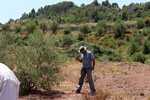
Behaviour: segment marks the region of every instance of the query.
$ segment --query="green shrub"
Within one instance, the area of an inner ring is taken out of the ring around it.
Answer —
[[[61,44],[65,47],[66,45],[67,47],[71,45],[75,42],[75,39],[70,35],[65,35],[63,38],[63,44]]]
[[[144,20],[140,19],[138,21],[137,19],[136,26],[138,29],[143,29],[145,26]]]
[[[96,45],[88,43],[82,42],[78,42],[80,43],[76,43],[70,46],[70,47],[67,51],[68,56],[70,57],[74,57],[78,54],[78,50],[80,46],[86,46],[87,48],[87,50],[89,50],[94,54],[95,58],[97,58],[101,55],[103,54],[103,49],[99,47]]]
[[[107,27],[105,23],[106,22],[101,21],[100,20],[96,26],[96,34],[97,32],[98,36],[101,36],[101,34],[107,31]]]
[[[57,24],[59,23],[53,22],[51,26],[51,31],[52,29],[53,34],[55,34],[57,30],[59,25]]]
[[[22,31],[22,29],[21,25],[17,25],[15,26],[16,32],[17,33],[18,33]]]
[[[64,34],[70,34],[71,32],[71,28],[65,28],[64,30]]]
[[[130,56],[139,51],[138,49],[138,45],[136,43],[132,43],[129,47],[128,52]]]
[[[133,61],[144,63],[146,59],[146,57],[142,54],[144,53],[139,52],[137,53],[135,53],[132,57]]]
[[[80,33],[78,37],[79,42],[80,41],[82,41],[88,36],[84,35],[86,34]]]
[[[91,30],[88,25],[82,25],[84,26],[80,27],[80,32],[84,34],[92,33],[91,32]]]
[[[49,89],[54,85],[58,85],[62,79],[62,75],[60,75],[59,65],[63,62],[64,57],[63,55],[63,60],[60,53],[58,53],[58,49],[55,46],[55,40],[52,36],[52,38],[45,38],[42,32],[37,31],[33,34],[31,34],[29,35],[27,40],[26,41],[27,45],[18,45],[18,42],[16,38],[11,41],[13,36],[9,35],[5,36],[7,34],[5,34],[1,36],[0,34],[0,47],[2,47],[0,53],[0,60],[11,67],[12,70],[16,69],[17,70],[15,73],[21,83],[20,88],[21,95],[22,94],[26,94],[32,92],[33,90],[40,89]],[[7,42],[8,40],[13,43],[11,43]]]
[[[115,38],[120,38],[124,37],[124,31],[128,30],[127,29],[127,26],[122,22],[121,21],[117,21],[113,27],[113,30],[115,34]]]
[[[36,25],[37,26],[35,21],[30,21],[26,26],[29,33],[33,33],[36,29]]]
[[[2,24],[2,30],[4,31],[8,31],[9,27],[10,29],[10,24]]]
[[[148,17],[144,19],[145,25],[146,27],[150,27],[150,18]]]
[[[118,62],[122,61],[122,59],[121,55],[113,53],[114,54],[109,55],[108,60],[109,61],[114,62]]]
[[[144,35],[143,34],[135,33],[131,36],[130,37],[130,42],[133,43],[137,43],[139,46],[142,45],[142,41],[144,37],[143,38]]]
[[[105,29],[100,27],[99,26],[96,30],[96,35],[101,36],[103,32],[104,34],[105,30]]]
[[[150,41],[149,40],[145,40],[144,45],[143,53],[146,54],[150,54]]]
[[[48,27],[46,23],[40,23],[40,28],[43,32],[44,33],[47,28]]]

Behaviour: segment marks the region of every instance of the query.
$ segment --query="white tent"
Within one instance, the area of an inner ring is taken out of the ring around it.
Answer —
[[[19,91],[20,83],[14,73],[5,65],[1,63],[0,64],[0,100],[18,100],[19,98]]]

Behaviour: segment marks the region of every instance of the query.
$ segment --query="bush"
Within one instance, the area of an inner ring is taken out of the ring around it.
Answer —
[[[63,44],[64,48],[65,46],[69,46],[73,44],[75,41],[75,39],[70,35],[66,35],[68,36],[64,36],[63,39]]]
[[[41,23],[40,26],[40,28],[43,32],[44,33],[47,28],[47,24],[45,23]]]
[[[144,20],[146,27],[150,27],[150,18],[148,17],[144,19]]]
[[[71,28],[65,28],[64,30],[64,34],[70,34],[71,32]]]
[[[135,53],[132,57],[133,61],[144,63],[146,59],[146,57],[142,54],[144,53],[139,52],[137,53]]]
[[[18,33],[22,31],[22,29],[21,25],[17,25],[15,26],[16,32],[17,33]]]
[[[114,62],[118,62],[122,61],[122,59],[121,55],[113,53],[114,54],[109,55],[108,60],[109,61]]]
[[[140,19],[138,21],[137,19],[136,26],[138,29],[143,29],[145,26],[144,20]]]
[[[78,42],[80,43],[76,43],[72,45],[69,49],[68,51],[67,49],[67,53],[69,57],[75,57],[78,53],[78,48],[81,46],[86,46],[87,48],[87,50],[89,50],[94,54],[95,58],[97,58],[101,55],[103,54],[103,49],[99,47],[96,45],[88,43],[82,42]]]
[[[132,43],[129,48],[128,51],[130,56],[139,51],[138,48],[137,44],[136,43]]]
[[[100,20],[96,26],[96,34],[97,32],[98,36],[101,36],[102,33],[106,32],[107,28],[106,24],[103,22],[101,21]]]
[[[30,21],[26,26],[28,31],[30,32],[28,33],[33,33],[36,29],[36,22],[35,21]]]
[[[53,22],[51,26],[51,31],[52,29],[53,34],[55,34],[57,30],[59,25],[57,24],[59,23]]]
[[[3,24],[2,27],[3,32],[4,31],[8,31],[8,30],[10,27],[10,25],[8,24]]]
[[[80,33],[78,37],[79,42],[80,41],[83,41],[85,39],[86,35],[82,33]]]
[[[12,70],[16,69],[17,70],[15,73],[18,78],[20,81],[21,82],[20,89],[21,94],[26,94],[31,92],[34,90],[43,88],[44,89],[50,89],[52,85],[57,85],[60,83],[62,75],[60,75],[59,66],[63,61],[61,54],[57,52],[58,50],[59,49],[55,48],[55,40],[52,36],[52,38],[44,38],[44,35],[40,32],[35,32],[34,34],[30,34],[28,38],[28,40],[26,40],[27,45],[23,45],[21,46],[16,44],[16,46],[13,42],[11,43],[6,42],[6,40],[9,40],[10,41],[12,37],[10,37],[0,36],[3,40],[4,41],[0,40],[0,47],[4,45],[5,45],[5,48],[0,50],[0,60],[10,66]]]
[[[91,32],[91,30],[88,25],[83,25],[85,26],[80,27],[80,32],[84,34],[92,33]]]
[[[145,40],[144,45],[143,53],[146,54],[150,54],[150,41],[149,40]]]
[[[117,21],[113,27],[113,30],[115,34],[115,38],[120,38],[124,37],[124,31],[128,30],[127,29],[127,26],[122,22],[121,21]]]

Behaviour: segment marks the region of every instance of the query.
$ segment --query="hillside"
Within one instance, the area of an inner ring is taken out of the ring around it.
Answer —
[[[150,49],[150,2],[138,4],[132,4],[119,8],[118,3],[111,3],[107,0],[100,3],[95,0],[91,4],[78,6],[72,2],[62,2],[52,5],[47,5],[36,12],[33,8],[29,14],[24,13],[20,19],[15,20],[11,19],[5,24],[0,24],[0,61],[8,65],[12,69],[19,80],[21,82],[20,89],[21,100],[43,100],[49,100],[53,99],[58,100],[76,100],[76,96],[82,100],[90,100],[96,98],[108,98],[108,100],[128,100],[140,100],[149,98],[149,79]],[[95,97],[90,96],[87,88],[88,84],[86,83],[82,93],[78,95],[74,94],[80,68],[80,64],[76,63],[74,57],[79,56],[78,49],[81,46],[86,46],[94,55],[97,65],[93,74],[98,92],[98,93]]]
[[[112,22],[117,20],[120,19],[124,21],[131,20],[135,20],[139,18],[143,18],[150,17],[150,2],[147,2],[143,4],[135,4],[133,3],[129,5],[125,5],[121,8],[120,9],[117,3],[110,3],[109,0],[104,1],[101,3],[100,3],[96,0],[95,0],[90,4],[86,5],[82,4],[81,6],[77,6],[72,2],[63,2],[53,5],[48,5],[42,8],[39,8],[37,12],[33,9],[32,10],[29,14],[25,14],[25,12],[22,16],[21,19],[26,19],[35,18],[40,19],[44,18],[55,21],[62,24],[67,23],[80,23],[97,22],[103,20]]]

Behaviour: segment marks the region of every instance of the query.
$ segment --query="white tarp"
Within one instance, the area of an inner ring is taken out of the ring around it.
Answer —
[[[20,83],[13,72],[5,65],[1,63],[0,64],[0,100],[18,100],[19,98],[19,91]]]

